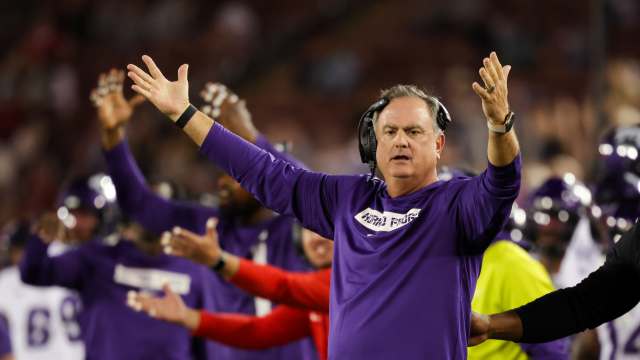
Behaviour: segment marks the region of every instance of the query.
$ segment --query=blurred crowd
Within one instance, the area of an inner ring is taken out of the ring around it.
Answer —
[[[30,220],[59,203],[59,191],[72,177],[105,171],[98,120],[88,97],[99,73],[114,67],[123,70],[128,63],[141,63],[140,54],[153,54],[161,69],[173,69],[165,76],[175,80],[179,64],[190,64],[191,103],[204,105],[199,94],[209,80],[226,84],[245,101],[257,128],[273,143],[285,143],[293,155],[312,169],[331,173],[367,173],[358,156],[356,133],[357,119],[383,89],[397,83],[417,84],[427,89],[447,106],[454,121],[447,130],[446,145],[440,164],[478,171],[486,167],[486,127],[479,98],[470,89],[485,54],[496,50],[504,63],[514,66],[509,79],[509,101],[518,118],[515,127],[521,143],[524,164],[523,185],[518,203],[528,211],[527,220],[545,226],[571,209],[570,231],[551,229],[549,235],[540,230],[529,237],[565,239],[561,244],[539,242],[537,255],[558,286],[570,286],[594,269],[613,238],[603,235],[619,217],[631,222],[639,212],[635,188],[631,216],[595,206],[588,187],[596,195],[602,154],[637,160],[638,154],[620,153],[618,140],[609,138],[602,148],[603,134],[613,127],[640,124],[640,47],[635,45],[640,26],[640,3],[635,0],[616,0],[584,2],[476,0],[339,1],[208,1],[90,0],[28,1],[14,3],[0,13],[0,128],[0,227],[20,219]],[[179,198],[212,204],[217,185],[218,170],[199,156],[193,144],[148,104],[140,105],[128,127],[127,140],[149,182],[168,180],[179,188]],[[579,244],[568,250],[568,242],[579,230],[591,235],[597,246],[586,255]],[[512,214],[512,230],[523,231],[517,208]],[[588,268],[566,272],[563,268],[587,263]],[[555,200],[566,203],[556,210]],[[125,94],[132,95],[125,82]],[[603,213],[610,216],[597,221]]]
[[[485,162],[484,128],[479,101],[470,88],[483,54],[494,48],[514,69],[509,86],[512,109],[516,111],[526,162],[526,187],[536,186],[550,173],[573,172],[581,179],[591,179],[596,142],[605,126],[640,121],[639,64],[633,60],[640,50],[632,45],[640,23],[640,5],[632,0],[607,1],[601,12],[606,26],[606,63],[600,73],[592,56],[594,15],[587,2],[465,1],[358,1],[278,2],[277,6],[262,1],[96,1],[70,0],[15,3],[0,16],[2,47],[0,54],[0,190],[0,224],[16,216],[29,217],[52,205],[58,188],[70,174],[99,170],[102,166],[94,116],[87,96],[98,72],[138,61],[139,53],[153,53],[164,69],[177,69],[178,62],[190,63],[192,89],[199,89],[207,81],[220,81],[234,88],[247,102],[256,124],[271,140],[293,142],[293,153],[315,170],[356,173],[365,169],[358,164],[354,133],[357,117],[382,88],[400,82],[421,84],[443,100],[455,121],[448,135],[443,163],[482,168]],[[171,131],[147,105],[133,123],[130,140],[148,176],[172,179],[194,194],[212,190],[211,169],[204,166],[181,135]],[[600,108],[591,95],[600,75],[604,77],[606,89]],[[158,158],[170,159],[158,164]]]

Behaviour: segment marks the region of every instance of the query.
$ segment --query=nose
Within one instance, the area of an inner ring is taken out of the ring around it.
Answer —
[[[398,131],[398,132],[393,141],[393,143],[394,147],[399,148],[404,148],[408,147],[408,138],[406,134],[402,131]]]

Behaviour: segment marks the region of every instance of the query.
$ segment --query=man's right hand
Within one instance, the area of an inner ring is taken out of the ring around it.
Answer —
[[[168,285],[163,285],[164,297],[155,297],[142,292],[130,291],[127,295],[127,305],[137,311],[144,311],[150,316],[159,320],[170,322],[183,326],[192,331],[198,328],[200,317],[198,311],[190,308],[185,304],[180,295],[173,292]]]
[[[161,241],[164,249],[164,252],[171,255],[183,257],[195,262],[211,267],[217,263],[222,255],[222,250],[219,244],[217,230],[216,232],[217,219],[212,218],[207,221],[206,235],[201,236],[185,229],[176,227],[173,231],[170,236],[164,236]]]
[[[123,84],[125,76],[123,71],[112,69],[107,73],[100,73],[97,87],[91,93],[91,100],[97,110],[97,115],[103,130],[110,131],[124,125],[129,121],[136,106],[145,101],[144,97],[140,95],[136,95],[127,101],[124,96],[123,91]]]
[[[184,64],[179,67],[177,81],[169,81],[163,74],[151,57],[143,54],[142,59],[147,67],[148,73],[132,63],[127,66],[129,78],[134,82],[132,89],[149,100],[154,106],[174,122],[176,122],[189,105],[188,88],[188,65]]]
[[[489,338],[490,318],[488,315],[479,314],[479,313],[472,312],[471,324],[470,335],[468,341],[468,346],[474,346],[478,345],[482,343]]]

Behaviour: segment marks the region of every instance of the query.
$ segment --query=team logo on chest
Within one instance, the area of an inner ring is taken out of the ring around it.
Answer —
[[[117,264],[114,273],[114,281],[119,284],[135,287],[145,290],[156,291],[161,291],[164,285],[167,284],[170,286],[171,290],[181,295],[187,295],[190,291],[191,279],[189,275],[181,273],[169,271],[150,268],[137,268],[125,266],[121,264]]]
[[[353,216],[360,224],[369,229],[378,232],[389,232],[400,228],[408,224],[418,217],[421,209],[413,208],[403,214],[389,211],[380,212],[370,208],[368,208]]]

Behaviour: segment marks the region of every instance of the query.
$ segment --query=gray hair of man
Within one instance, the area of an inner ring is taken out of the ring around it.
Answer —
[[[415,85],[398,84],[389,88],[381,90],[380,98],[386,97],[390,101],[396,98],[405,97],[417,97],[423,100],[426,104],[431,113],[433,130],[435,135],[438,136],[443,133],[442,129],[438,126],[437,119],[437,115],[439,106],[439,101],[433,96],[429,95],[419,87]],[[376,114],[373,119],[374,125],[377,120],[379,114]]]

